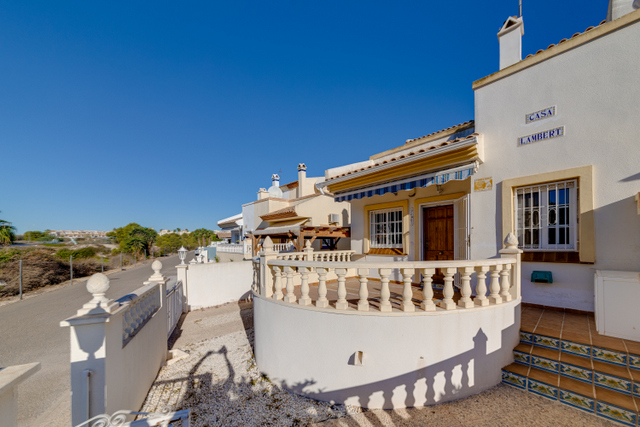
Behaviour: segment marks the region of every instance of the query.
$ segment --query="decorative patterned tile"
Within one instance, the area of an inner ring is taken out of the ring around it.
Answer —
[[[639,397],[640,397],[640,383],[635,383],[634,381],[633,388],[633,394]]]
[[[573,365],[565,363],[561,363],[560,370],[560,374],[569,377],[588,383],[592,383],[593,375],[593,371],[588,369],[583,368]]]
[[[558,390],[557,388],[544,383],[529,379],[528,382],[528,390],[534,393],[547,398],[554,400],[558,400]]]
[[[583,344],[575,343],[570,341],[562,340],[561,345],[562,351],[572,354],[585,357],[591,357],[591,346]]]
[[[534,344],[534,335],[531,333],[520,331],[520,340],[521,342],[530,344]]]
[[[611,389],[616,391],[620,391],[627,394],[631,394],[631,382],[627,380],[617,377],[603,374],[599,372],[594,372],[594,381],[596,385]]]
[[[514,361],[521,364],[529,366],[529,354],[514,350]]]
[[[604,402],[597,402],[596,413],[601,416],[605,417],[629,426],[636,426],[637,414],[632,412]]]
[[[633,369],[640,370],[640,357],[638,356],[633,355],[629,354],[629,367]]]
[[[530,357],[531,365],[540,369],[554,373],[558,373],[559,369],[559,362],[544,358],[537,356],[531,355]]]
[[[597,347],[593,347],[593,359],[598,360],[604,361],[610,363],[623,366],[627,366],[627,355],[622,353]]]
[[[443,290],[444,288],[444,284],[442,283],[433,283],[432,286],[434,289]]]
[[[502,371],[502,381],[505,383],[521,389],[526,389],[526,377],[507,371]]]
[[[565,404],[593,413],[595,406],[595,402],[594,400],[578,394],[565,390],[559,390],[559,401]]]
[[[560,341],[559,339],[549,337],[541,335],[534,334],[534,344],[538,345],[539,346],[558,350]]]

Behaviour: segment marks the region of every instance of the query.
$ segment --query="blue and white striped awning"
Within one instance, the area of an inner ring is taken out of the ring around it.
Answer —
[[[420,187],[426,187],[433,184],[443,184],[452,180],[463,180],[474,174],[477,169],[477,162],[454,168],[396,181],[379,185],[364,188],[335,195],[334,200],[337,202],[346,201],[390,193],[394,193],[400,191],[406,191]]]

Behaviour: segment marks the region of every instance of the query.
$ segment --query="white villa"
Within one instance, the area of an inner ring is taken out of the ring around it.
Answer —
[[[227,243],[238,244],[243,240],[243,218],[242,213],[226,218],[221,220],[217,223],[222,232],[218,233],[218,237],[223,239],[227,241]]]

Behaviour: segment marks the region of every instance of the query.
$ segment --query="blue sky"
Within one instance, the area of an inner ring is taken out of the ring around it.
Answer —
[[[322,176],[325,169],[362,160],[414,138],[473,118],[472,82],[498,70],[498,30],[507,16],[518,14],[518,0],[484,2],[268,1],[139,2],[36,1],[0,1],[0,158],[3,164],[0,218],[12,221],[19,231],[51,229],[111,229],[132,222],[155,228],[216,228],[218,220],[241,212],[241,204],[254,200],[259,187],[269,187],[271,174],[281,170],[282,183],[297,179],[296,164],[306,162],[309,176]],[[606,18],[607,1],[568,2],[524,0],[523,57],[597,23]]]

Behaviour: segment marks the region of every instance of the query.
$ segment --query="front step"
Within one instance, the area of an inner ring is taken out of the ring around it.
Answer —
[[[502,369],[503,383],[522,389],[625,425],[636,427],[640,425],[640,352],[636,353],[640,343],[612,339],[588,332],[596,326],[588,325],[586,333],[581,334],[569,327],[564,329],[566,319],[578,318],[586,316],[559,312],[554,312],[546,318],[552,318],[555,323],[538,321],[533,328],[530,323],[532,315],[530,309],[526,316],[526,306],[523,310],[523,329],[520,333],[521,342],[514,350],[514,363]],[[539,319],[545,319],[541,311]],[[562,321],[556,322],[561,315]]]

